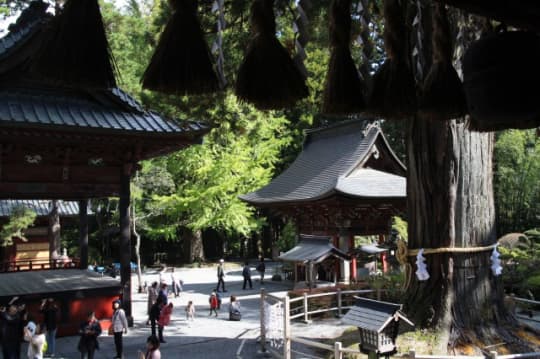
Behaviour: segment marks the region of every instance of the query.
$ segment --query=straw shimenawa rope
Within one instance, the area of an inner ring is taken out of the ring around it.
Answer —
[[[219,89],[219,81],[212,63],[212,55],[206,42],[204,33],[197,15],[198,5],[198,0],[169,0],[173,13],[161,35],[157,46],[149,64],[143,76],[143,88],[168,94],[183,95],[209,93]]]
[[[408,249],[407,244],[404,240],[400,239],[397,242],[396,258],[401,265],[405,266],[405,275],[406,279],[404,287],[404,290],[407,289],[412,278],[412,266],[407,257],[416,256],[421,249]],[[487,246],[467,247],[454,247],[426,248],[423,249],[423,254],[456,253],[472,253],[493,250],[499,243],[495,243]]]
[[[351,24],[351,0],[332,0],[330,7],[330,17],[329,26],[331,53],[323,96],[322,112],[326,114],[333,114],[344,115],[358,113],[365,109],[364,90],[364,85],[361,80],[357,69],[350,52]]]

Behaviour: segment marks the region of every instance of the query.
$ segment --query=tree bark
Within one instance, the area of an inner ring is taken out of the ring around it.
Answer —
[[[492,160],[494,137],[492,133],[475,133],[467,130],[464,119],[444,121],[417,118],[411,120],[407,136],[408,169],[407,186],[409,249],[454,247],[459,248],[486,247],[496,242]],[[513,319],[504,309],[502,283],[491,271],[491,250],[464,253],[448,252],[425,255],[429,279],[425,281],[419,281],[414,273],[417,269],[414,256],[407,257],[410,266],[409,277],[410,283],[406,291],[404,305],[406,312],[419,328],[432,328],[438,331],[441,345],[446,347],[438,350],[452,349],[461,344],[470,342],[472,337],[478,338],[487,337],[505,323],[511,323]],[[469,27],[471,34],[480,27]]]
[[[192,263],[195,261],[204,261],[205,257],[202,237],[202,233],[200,230],[192,231],[190,229],[186,229],[186,239],[184,242],[184,251],[187,257],[186,259],[188,263]]]

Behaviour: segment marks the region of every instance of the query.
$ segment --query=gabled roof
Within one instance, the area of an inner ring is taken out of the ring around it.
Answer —
[[[54,17],[46,12],[48,5],[35,0],[21,15],[15,24],[10,25],[8,34],[0,40],[0,127],[35,128],[53,130],[94,132],[105,133],[109,135],[136,136],[151,136],[155,135],[181,138],[194,139],[194,143],[200,142],[200,137],[210,130],[208,126],[194,121],[171,121],[145,109],[133,98],[119,88],[101,89],[82,88],[76,84],[58,84],[44,78],[32,70],[32,63],[38,56],[39,46],[43,38],[44,29]]]
[[[347,313],[342,319],[343,323],[379,333],[383,331],[386,326],[392,321],[396,319],[401,319],[411,326],[415,325],[407,319],[400,311],[402,305],[374,300],[366,298],[356,297],[356,303]]]
[[[31,209],[39,216],[47,216],[51,210],[51,200],[0,200],[0,217],[7,217],[11,216],[12,212],[15,207],[25,207]],[[79,206],[77,201],[64,201],[60,200],[58,203],[59,216],[79,216]]]
[[[323,236],[307,235],[301,234],[299,242],[295,247],[278,257],[280,260],[296,262],[312,262],[317,263],[321,262],[330,256],[334,256],[346,260],[350,259],[350,256],[332,245],[330,236]]]
[[[386,147],[384,153],[389,153],[390,159],[396,168],[405,173],[405,168],[390,148],[380,128],[373,121],[365,120],[353,120],[307,132],[303,150],[289,168],[273,180],[266,186],[254,192],[239,196],[242,200],[257,205],[313,201],[341,193],[349,196],[371,198],[405,198],[406,194],[405,177],[382,171],[365,167],[366,163],[372,155],[378,156],[379,150],[375,145],[376,142]]]

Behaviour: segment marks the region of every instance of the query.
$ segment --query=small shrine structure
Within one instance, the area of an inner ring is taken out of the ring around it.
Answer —
[[[270,216],[286,217],[294,221],[298,229],[297,233],[332,237],[332,244],[342,252],[349,254],[354,250],[354,235],[378,235],[383,236],[390,233],[392,216],[404,215],[406,203],[406,169],[390,147],[377,121],[367,120],[350,120],[306,132],[303,149],[294,162],[286,170],[264,187],[254,192],[240,196],[241,199],[265,211]],[[336,265],[336,271],[340,281],[356,280],[356,260],[353,255],[351,261],[345,260]]]

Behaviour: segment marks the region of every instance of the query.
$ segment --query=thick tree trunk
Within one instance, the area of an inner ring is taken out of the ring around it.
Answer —
[[[410,124],[407,139],[408,165],[407,192],[409,233],[408,249],[424,249],[488,247],[496,242],[492,160],[494,139],[493,133],[472,133],[465,128],[464,120],[440,121],[425,119],[413,119]],[[440,351],[452,349],[461,344],[470,342],[472,337],[481,340],[505,333],[503,327],[505,323],[513,323],[513,319],[504,309],[502,286],[500,279],[491,273],[491,249],[461,253],[450,251],[425,255],[429,280],[419,281],[415,275],[417,269],[415,256],[408,256],[410,266],[409,277],[410,282],[405,294],[405,310],[419,328],[432,328],[439,332]],[[460,29],[469,29],[461,33],[459,39],[458,57],[463,54],[466,43],[474,37],[480,27],[478,22],[469,17],[458,16]]]
[[[202,237],[202,233],[200,230],[194,231],[194,232],[188,229],[186,231],[186,239],[184,242],[184,253],[186,253],[186,259],[188,263],[192,263],[197,260],[200,261],[204,261],[205,257]]]
[[[409,149],[408,180],[409,249],[454,247],[458,248],[485,247],[496,242],[493,199],[492,172],[493,134],[470,133],[457,121],[444,122],[413,120],[408,138]],[[415,257],[408,257],[412,266],[411,281],[406,293],[406,311],[418,326],[450,329],[452,342],[468,329],[473,330],[495,324],[506,317],[504,309],[500,281],[491,274],[490,250],[465,253],[450,252],[425,255],[430,278],[426,281],[419,282],[414,274],[416,270]]]

